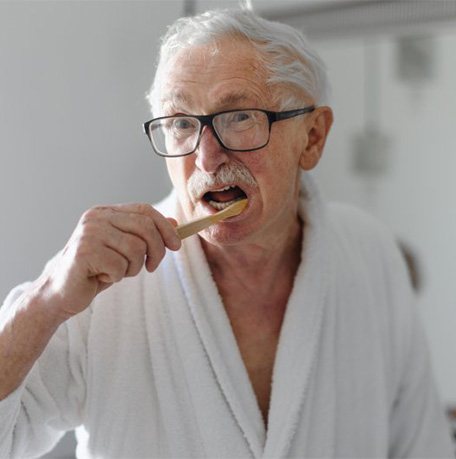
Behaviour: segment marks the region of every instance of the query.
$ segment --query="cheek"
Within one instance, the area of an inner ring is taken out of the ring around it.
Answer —
[[[284,138],[282,142],[271,145],[272,149],[268,151],[267,156],[264,162],[262,179],[262,185],[264,196],[268,196],[268,199],[272,201],[293,199],[295,196],[299,187],[300,168],[299,164],[301,151],[301,146],[295,137],[293,143]]]
[[[295,172],[299,166],[299,162],[302,149],[302,144],[300,136],[297,136],[290,133],[290,135],[277,136],[276,141],[271,144],[271,148],[267,156],[268,167],[273,170],[278,179],[283,175],[290,176]]]
[[[281,150],[268,150],[263,152],[262,156],[255,157],[250,159],[247,166],[252,174],[256,179],[263,204],[268,207],[277,201],[282,201],[290,188],[296,174],[292,172],[297,168],[290,162],[281,157]]]
[[[191,174],[191,162],[185,157],[183,158],[171,158],[166,160],[167,169],[172,183],[174,187],[180,191],[186,189],[186,184],[188,179]]]
[[[301,129],[299,125],[291,123],[294,120],[286,120],[291,122],[287,125],[283,126],[281,130],[277,129],[271,132],[270,151],[270,156],[274,161],[278,170],[286,172],[298,166],[299,164],[300,157],[305,148],[306,142],[306,137],[305,130]],[[281,126],[273,126],[273,129]]]
[[[177,193],[178,199],[183,209],[184,215],[187,220],[193,217],[194,206],[187,190],[187,182],[193,170],[191,164],[187,157],[181,158],[173,158],[167,159],[167,165],[168,173],[174,188]]]

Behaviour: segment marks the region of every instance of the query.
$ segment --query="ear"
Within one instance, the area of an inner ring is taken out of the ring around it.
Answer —
[[[326,106],[322,106],[316,108],[307,121],[307,143],[304,150],[301,155],[300,160],[300,167],[304,170],[311,170],[317,165],[322,155],[325,143],[333,122],[333,113],[330,107]]]

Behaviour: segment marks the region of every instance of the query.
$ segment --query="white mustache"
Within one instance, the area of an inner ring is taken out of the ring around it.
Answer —
[[[218,169],[215,174],[208,174],[196,169],[189,178],[187,184],[187,189],[189,193],[194,199],[199,199],[209,188],[220,188],[226,185],[235,183],[242,186],[243,183],[248,186],[257,188],[258,186],[254,178],[246,167],[237,163],[229,164],[224,164]]]

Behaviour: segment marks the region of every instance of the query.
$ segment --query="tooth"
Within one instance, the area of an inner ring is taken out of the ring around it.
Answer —
[[[212,201],[209,201],[209,204],[218,210],[222,210],[230,205],[236,201],[236,200],[229,201],[227,202],[222,202],[224,203],[214,201],[210,200]]]

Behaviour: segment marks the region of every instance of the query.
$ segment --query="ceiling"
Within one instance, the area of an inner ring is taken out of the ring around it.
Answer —
[[[268,11],[277,11],[290,9],[298,7],[303,8],[317,6],[343,1],[345,0],[250,0],[254,10],[259,12]],[[193,0],[196,12],[201,12],[210,9],[220,8],[235,7],[244,2],[239,0]]]

